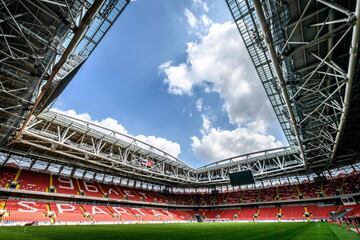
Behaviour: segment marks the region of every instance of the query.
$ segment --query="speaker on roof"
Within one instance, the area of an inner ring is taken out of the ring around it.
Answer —
[[[243,185],[254,184],[255,182],[254,177],[251,170],[244,170],[246,171],[242,171],[231,173],[229,175],[230,182],[232,186],[239,186]]]
[[[211,194],[218,194],[220,192],[218,190],[214,189],[211,191]]]
[[[314,177],[314,182],[317,182],[318,183],[327,181],[327,178],[324,176],[317,176],[319,177]]]

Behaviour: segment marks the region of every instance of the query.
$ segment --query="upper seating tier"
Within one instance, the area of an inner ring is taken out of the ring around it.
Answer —
[[[169,194],[158,192],[127,187],[93,181],[53,175],[49,173],[42,173],[25,170],[21,170],[11,167],[0,167],[0,186],[5,188],[14,187],[14,182],[17,189],[40,192],[53,192],[58,194],[79,195],[86,197],[106,198],[117,200],[124,200],[140,202],[186,205],[214,205],[262,202],[306,199],[322,197],[329,197],[341,194],[347,194],[354,193],[360,189],[360,174],[354,174],[337,178],[320,183],[310,182],[306,182],[296,185],[285,185],[259,189],[255,189],[232,191],[215,194],[207,193],[173,193]],[[259,216],[264,218],[264,213]]]

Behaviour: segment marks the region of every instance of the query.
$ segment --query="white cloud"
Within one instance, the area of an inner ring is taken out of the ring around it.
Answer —
[[[209,8],[207,4],[207,3],[202,0],[194,0],[192,1],[193,3],[194,8],[199,8],[199,7],[206,12],[210,11],[209,10]]]
[[[193,15],[197,22],[197,31],[200,32],[198,41],[187,43],[187,60],[178,64],[169,61],[159,69],[164,75],[164,83],[168,85],[168,92],[177,95],[193,95],[194,86],[202,88],[207,92],[216,92],[224,100],[223,109],[228,115],[231,124],[236,127],[232,131],[214,127],[208,116],[202,115],[201,137],[195,136],[191,137],[192,143],[192,150],[199,159],[213,161],[256,151],[283,146],[281,142],[267,132],[270,124],[276,123],[276,119],[265,92],[239,34],[235,24],[231,22],[215,23],[205,15],[198,17]],[[195,104],[197,110],[201,111],[204,105],[203,100],[198,99]]]
[[[162,71],[163,71],[168,68],[172,65],[172,61],[167,61],[163,63],[159,66],[159,70]]]
[[[145,142],[162,150],[176,157],[177,157],[180,155],[181,151],[180,145],[178,143],[168,140],[164,138],[153,136],[136,135],[136,139]]]
[[[187,19],[187,22],[191,28],[196,28],[198,24],[198,20],[189,9],[185,9],[185,11],[184,12]]]
[[[187,62],[176,64],[167,61],[165,66],[163,63],[160,69],[165,76],[164,81],[168,86],[169,93],[180,95],[192,95],[194,86],[199,86],[210,92],[217,92],[224,101],[223,106],[229,116],[231,124],[242,124],[250,121],[261,120],[274,119],[274,115],[272,111],[267,98],[241,39],[235,25],[229,21],[221,24],[217,23],[212,23],[207,33],[201,36],[198,42],[189,42],[187,50]]]
[[[203,14],[201,17],[202,22],[206,28],[207,27],[210,26],[213,22],[212,21],[207,15]]]
[[[68,110],[64,110],[53,108],[51,110],[65,115],[85,121],[90,122],[95,124],[118,132],[124,134],[128,135],[153,146],[162,150],[178,158],[181,152],[181,148],[179,144],[170,140],[161,137],[153,136],[146,136],[142,135],[134,136],[129,134],[123,125],[120,124],[117,120],[110,117],[105,118],[100,120],[96,120],[92,119],[91,115],[87,113],[78,113],[72,109]]]
[[[189,31],[189,33],[194,33],[198,36],[200,36],[207,31],[209,27],[213,24],[212,20],[206,15],[204,14],[200,17],[196,17],[191,10],[187,9],[185,9],[184,12],[188,24],[190,28]]]
[[[202,125],[202,129],[200,130],[202,134],[203,135],[204,135],[208,134],[212,126],[212,124],[210,120],[207,116],[203,115],[202,116],[202,121],[203,121]]]
[[[168,92],[177,95],[183,95],[184,93],[191,94],[191,92],[193,85],[193,81],[188,74],[187,68],[186,64],[181,64],[179,65],[175,68],[171,66],[171,62],[167,62],[160,65],[159,69],[161,70],[168,76],[164,81],[169,84]]]
[[[283,146],[281,142],[276,140],[275,137],[267,134],[263,134],[258,131],[258,125],[262,125],[264,123],[252,123],[251,126],[245,127],[239,127],[233,130],[224,130],[211,127],[211,124],[207,118],[203,118],[203,128],[201,129],[202,135],[201,139],[195,136],[191,137],[192,143],[192,149],[196,156],[200,159],[211,162],[251,152],[274,148]]]
[[[101,120],[93,120],[89,113],[79,113],[79,114],[74,110],[73,109],[67,110],[63,110],[55,108],[52,108],[51,110],[71,117],[79,119],[84,121],[91,122],[97,125],[116,131],[120,133],[127,134],[127,132],[125,128],[115,119],[108,117]]]
[[[198,112],[201,112],[203,108],[203,100],[204,99],[200,98],[196,101],[196,108]]]

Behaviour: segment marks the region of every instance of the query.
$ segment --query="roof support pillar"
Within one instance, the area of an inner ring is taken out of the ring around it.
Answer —
[[[290,117],[290,123],[294,130],[296,139],[300,150],[301,156],[306,164],[305,158],[304,151],[298,127],[296,123],[296,119],[291,104],[288,92],[287,91],[285,81],[275,49],[272,43],[272,39],[269,27],[267,24],[261,4],[260,0],[254,0],[253,2],[261,26],[263,31],[265,41],[274,67],[284,100]]]
[[[333,147],[332,154],[330,158],[329,165],[331,165],[336,155],[336,152],[338,148],[342,134],[344,130],[349,110],[350,100],[353,82],[355,75],[356,66],[358,58],[358,48],[360,36],[360,0],[356,0],[355,19],[355,23],[353,27],[351,44],[350,49],[349,63],[348,67],[346,84],[345,89],[344,102],[342,112],[338,129],[335,139],[335,143]]]

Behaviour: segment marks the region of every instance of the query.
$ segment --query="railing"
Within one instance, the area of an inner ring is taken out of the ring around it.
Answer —
[[[211,167],[219,166],[230,163],[239,162],[245,161],[251,159],[256,159],[262,157],[267,157],[273,154],[287,154],[294,151],[291,147],[279,147],[281,148],[276,148],[267,150],[259,151],[236,156],[222,160],[212,163],[203,166],[198,169],[199,170],[204,170]]]

